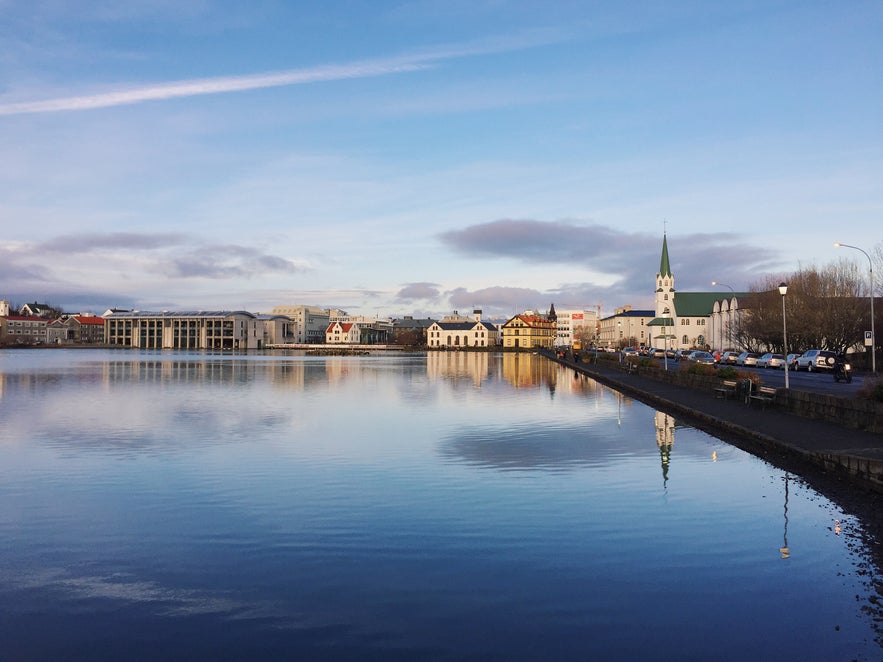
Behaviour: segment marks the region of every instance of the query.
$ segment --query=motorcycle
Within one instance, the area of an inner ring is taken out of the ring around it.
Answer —
[[[833,371],[833,375],[834,381],[839,383],[842,380],[848,383],[852,383],[852,369],[850,363],[843,361],[837,361],[834,366]]]

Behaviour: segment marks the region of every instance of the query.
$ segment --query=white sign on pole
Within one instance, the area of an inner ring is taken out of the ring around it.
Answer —
[[[864,345],[869,348],[872,344],[872,332],[870,331],[865,331],[864,338]]]

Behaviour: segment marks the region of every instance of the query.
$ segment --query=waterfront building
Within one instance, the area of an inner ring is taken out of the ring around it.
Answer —
[[[330,316],[330,323],[338,322],[344,324],[351,324],[358,328],[359,339],[355,342],[359,344],[388,344],[392,335],[393,327],[392,320],[365,316],[352,316],[348,315],[342,311],[337,311],[338,315],[333,312]],[[326,328],[326,343],[328,334]]]
[[[329,323],[325,333],[325,344],[360,344],[361,340],[361,329],[357,324],[350,322],[344,322],[337,321]]]
[[[555,345],[559,347],[574,347],[575,343],[581,346],[587,346],[596,339],[599,318],[596,311],[581,309],[563,309],[557,311]]]
[[[235,350],[260,349],[267,345],[269,336],[265,331],[268,320],[260,319],[255,315],[246,311],[194,311],[172,312],[125,311],[105,314],[105,340],[107,344],[146,349],[190,349]],[[280,321],[278,316],[269,316],[273,323],[286,324],[284,320]]]
[[[419,346],[428,344],[428,329],[436,321],[430,318],[420,319],[415,319],[411,316],[405,316],[401,319],[392,320],[392,334],[390,340],[392,344],[398,345]]]
[[[21,315],[0,316],[0,345],[23,344],[28,345],[47,343],[47,328],[49,323],[48,319],[36,316]]]
[[[272,311],[271,315],[283,315],[289,318],[293,324],[289,327],[292,334],[279,342],[303,344],[320,344],[325,342],[325,336],[332,314],[336,317],[347,314],[343,311],[332,309],[323,309],[315,306],[297,305],[290,306],[276,306]]]
[[[535,348],[553,348],[556,336],[556,325],[554,321],[533,311],[528,311],[507,320],[501,327],[502,343],[504,348],[530,349]]]
[[[430,348],[437,349],[441,348],[482,347],[491,347],[498,344],[498,331],[495,325],[482,319],[482,311],[476,308],[471,319],[460,315],[456,312],[429,326],[427,330],[427,343]]]
[[[102,317],[86,314],[68,316],[64,321],[64,323],[68,330],[68,334],[67,339],[71,342],[79,344],[92,344],[104,342],[104,331],[105,321]]]

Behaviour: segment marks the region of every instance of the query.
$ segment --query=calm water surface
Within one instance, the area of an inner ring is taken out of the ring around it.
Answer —
[[[724,442],[536,356],[457,353],[331,357],[65,350],[0,351],[0,659],[244,657],[456,659],[733,659],[844,660],[881,658],[874,629],[877,572],[862,534],[862,523],[798,480]]]

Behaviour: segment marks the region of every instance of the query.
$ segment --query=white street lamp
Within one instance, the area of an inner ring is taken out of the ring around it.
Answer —
[[[874,299],[875,294],[874,289],[873,264],[870,256],[867,252],[860,248],[855,246],[844,244],[840,242],[835,242],[834,247],[845,247],[860,251],[866,256],[869,262],[869,274],[870,288],[869,292],[870,300],[871,326],[871,346],[872,368],[872,373],[876,373],[876,367],[875,352],[876,348],[875,343]]]
[[[788,357],[787,342],[787,332],[785,306],[785,298],[787,291],[787,285],[785,282],[781,282],[778,287],[779,292],[782,297],[783,321],[783,330],[784,352],[785,359],[784,363],[785,375],[785,389],[789,389]]]

